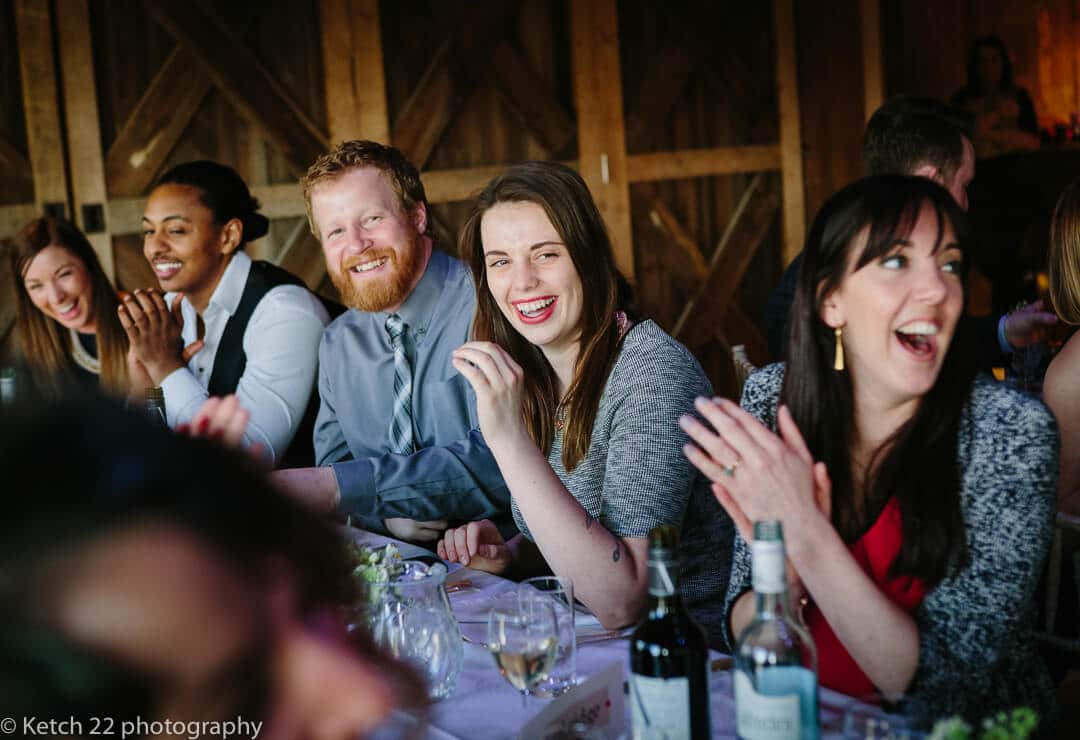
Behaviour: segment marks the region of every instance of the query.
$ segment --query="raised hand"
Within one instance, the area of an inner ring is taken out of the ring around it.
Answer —
[[[130,349],[134,356],[145,368],[154,385],[159,385],[173,371],[184,366],[187,360],[203,347],[201,340],[184,348],[181,333],[183,322],[181,315],[181,295],[174,297],[172,308],[167,307],[161,294],[156,291],[138,289],[125,297],[117,310],[121,324],[128,336]]]
[[[812,547],[812,534],[816,525],[831,526],[831,483],[824,463],[815,463],[787,408],[781,407],[778,414],[778,434],[773,433],[752,416],[730,401],[699,399],[695,406],[712,428],[689,416],[681,417],[680,424],[693,441],[683,448],[687,458],[713,482],[712,492],[732,518],[744,539],[749,542],[753,537],[753,521],[779,519],[783,524],[789,552],[797,552],[805,546]],[[794,592],[800,588],[794,571],[789,562],[789,581]]]
[[[456,349],[452,356],[452,364],[470,383],[477,397],[477,409],[481,431],[489,445],[526,434],[522,413],[522,386],[523,372],[521,368],[501,346],[488,342],[469,342]]]
[[[475,569],[498,574],[505,572],[512,564],[513,554],[495,525],[490,520],[484,519],[447,531],[437,546],[436,550],[439,557],[450,562],[459,562],[463,565]]]
[[[179,425],[176,432],[189,434],[193,436],[202,436],[219,439],[227,446],[240,447],[251,413],[241,407],[236,395],[228,395],[223,397],[213,396],[207,399],[192,418],[190,424]]]
[[[155,385],[145,366],[138,358],[133,348],[129,347],[126,356],[131,397],[141,402],[145,390]]]

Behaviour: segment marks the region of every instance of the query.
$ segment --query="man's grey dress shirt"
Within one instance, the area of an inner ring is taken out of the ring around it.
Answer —
[[[348,310],[325,330],[319,349],[319,389],[321,404],[313,435],[317,464],[333,467],[341,494],[341,509],[366,528],[384,532],[382,519],[396,517],[429,520],[469,521],[484,518],[508,521],[509,494],[496,463],[479,432],[473,393],[467,380],[451,366],[451,352],[467,341],[475,306],[475,290],[467,266],[443,253],[434,250],[424,275],[397,313],[408,326],[408,347],[413,369],[412,411],[417,452],[410,455],[390,454],[389,430],[393,411],[394,352],[385,326],[388,313]]]

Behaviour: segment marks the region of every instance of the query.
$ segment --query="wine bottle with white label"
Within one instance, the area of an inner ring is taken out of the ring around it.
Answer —
[[[678,533],[674,526],[664,525],[650,531],[648,555],[648,579],[649,602],[647,615],[634,632],[630,641],[631,660],[630,695],[634,740],[661,738],[697,740],[711,737],[708,671],[708,646],[705,631],[689,614],[679,593]]]
[[[754,524],[754,540],[752,544],[752,578],[757,607],[754,619],[738,638],[735,649],[735,670],[733,676],[738,737],[747,740],[815,740],[819,737],[817,665],[816,650],[811,637],[791,611],[787,588],[784,543],[781,523],[777,521],[759,521]]]

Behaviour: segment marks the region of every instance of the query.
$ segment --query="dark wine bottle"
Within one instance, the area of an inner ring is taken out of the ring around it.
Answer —
[[[672,526],[662,525],[650,531],[648,556],[649,602],[647,615],[634,631],[630,641],[631,676],[629,684],[634,738],[710,738],[711,732],[708,669],[708,645],[705,630],[690,616],[679,593],[678,531]]]

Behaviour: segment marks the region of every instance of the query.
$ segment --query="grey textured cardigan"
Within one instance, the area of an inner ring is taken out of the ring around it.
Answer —
[[[1059,440],[1055,418],[1040,401],[979,376],[962,414],[957,450],[962,482],[961,503],[971,564],[936,585],[916,612],[920,641],[918,668],[909,692],[925,700],[937,717],[956,713],[975,720],[1014,706],[1030,706],[1047,720],[1054,712],[1054,697],[1048,673],[1037,652],[1032,632],[1035,606],[1034,594],[1052,537],[1056,503]],[[785,366],[775,363],[752,375],[743,391],[742,406],[773,430]],[[731,577],[725,604],[725,625],[735,598],[750,587],[750,558],[746,543],[737,535]]]

